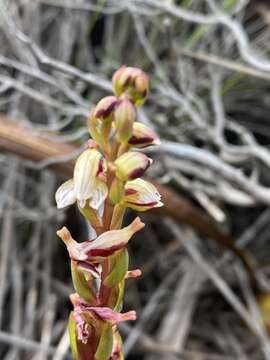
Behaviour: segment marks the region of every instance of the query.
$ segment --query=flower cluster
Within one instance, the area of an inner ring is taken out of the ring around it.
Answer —
[[[129,258],[126,246],[132,236],[145,226],[138,217],[128,226],[122,227],[123,216],[127,208],[143,211],[162,206],[159,193],[152,184],[141,177],[153,161],[137,149],[160,143],[154,131],[136,120],[136,108],[145,102],[149,89],[148,77],[140,69],[123,66],[113,76],[112,82],[115,95],[106,97],[99,101],[91,113],[87,123],[91,138],[85,151],[78,157],[74,169],[73,178],[61,185],[56,192],[56,200],[58,208],[64,208],[75,203],[95,234],[92,238],[80,243],[73,239],[67,228],[63,228],[56,233],[65,243],[70,257],[72,280],[76,293],[70,296],[73,307],[69,321],[70,339],[74,358],[78,360],[119,360],[123,358],[121,337],[117,329],[118,322],[137,319],[135,311],[121,313],[125,280],[140,275],[140,270],[128,271]]]

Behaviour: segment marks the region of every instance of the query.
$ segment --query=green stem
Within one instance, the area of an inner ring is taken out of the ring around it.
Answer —
[[[121,204],[116,204],[114,208],[111,222],[110,226],[110,230],[115,229],[120,229],[122,225],[123,219],[125,213],[125,209],[127,209]]]

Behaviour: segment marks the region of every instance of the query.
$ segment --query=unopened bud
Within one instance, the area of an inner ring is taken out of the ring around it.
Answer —
[[[141,148],[142,148],[153,145],[157,145],[161,144],[155,132],[150,128],[143,124],[139,122],[134,122],[132,135],[128,142],[129,145],[134,147]]]
[[[127,97],[124,97],[117,106],[114,113],[115,126],[117,131],[117,138],[119,142],[124,143],[128,142],[131,137],[133,133],[133,124],[135,120],[136,116],[136,112],[134,106],[131,102]]]
[[[143,153],[135,152],[127,152],[122,155],[115,161],[116,171],[116,175],[119,179],[123,181],[132,180],[142,176],[145,171],[150,165],[152,163],[152,159],[151,159],[144,154]]]
[[[149,89],[149,80],[147,75],[141,70],[137,68],[131,67],[122,66],[121,68],[114,73],[112,80],[113,85],[114,89],[116,95],[119,96],[125,93],[129,98],[136,106],[144,103],[147,97]]]
[[[118,101],[118,99],[114,96],[107,96],[100,100],[96,106],[93,113],[94,117],[101,120],[106,121],[106,120],[111,121],[113,116],[113,111]]]

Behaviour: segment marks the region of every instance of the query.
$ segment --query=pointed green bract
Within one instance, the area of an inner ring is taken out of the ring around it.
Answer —
[[[78,266],[75,261],[71,261],[71,270],[73,285],[76,291],[82,299],[86,301],[87,303],[91,303],[95,300],[95,296],[92,291],[90,286],[89,285],[89,281],[87,281],[84,273]]]
[[[118,295],[117,300],[115,304],[114,309],[116,311],[121,311],[122,309],[122,304],[123,298],[125,287],[125,282],[123,279],[118,285]]]
[[[124,249],[119,251],[114,255],[110,257],[110,261],[112,265],[113,268],[109,275],[104,279],[104,284],[109,287],[115,286],[123,280],[128,270],[129,259],[129,255],[128,254],[127,249]]]
[[[113,335],[112,326],[109,324],[105,324],[103,327],[100,339],[97,350],[95,354],[95,359],[98,360],[107,360],[111,357],[113,345]]]

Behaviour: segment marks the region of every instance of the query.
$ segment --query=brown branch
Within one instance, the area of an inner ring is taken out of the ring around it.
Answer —
[[[2,114],[0,116],[0,149],[4,151],[12,153],[28,160],[36,161],[36,162],[48,159],[53,156],[61,156],[73,153],[78,147],[75,145],[61,143],[47,137],[46,138],[36,134],[32,128],[26,127]],[[50,167],[55,171],[66,176],[71,176],[74,164],[74,160],[66,162],[54,164]]]
[[[53,156],[61,156],[70,154],[77,150],[78,146],[74,144],[66,144],[56,141],[57,135],[54,134],[45,138],[35,133],[33,129],[22,125],[4,115],[0,115],[0,149],[7,152],[12,153],[25,159],[31,160],[36,162],[48,159]],[[169,216],[179,223],[187,224],[200,233],[209,237],[215,240],[220,244],[233,251],[241,260],[250,273],[250,266],[245,256],[241,250],[235,247],[234,240],[231,236],[222,232],[212,218],[186,198],[168,187],[152,181],[158,189],[161,194],[164,203],[164,207],[155,210],[157,214]],[[64,163],[59,163],[51,165],[51,169],[67,177],[71,177],[74,165],[74,159]]]

